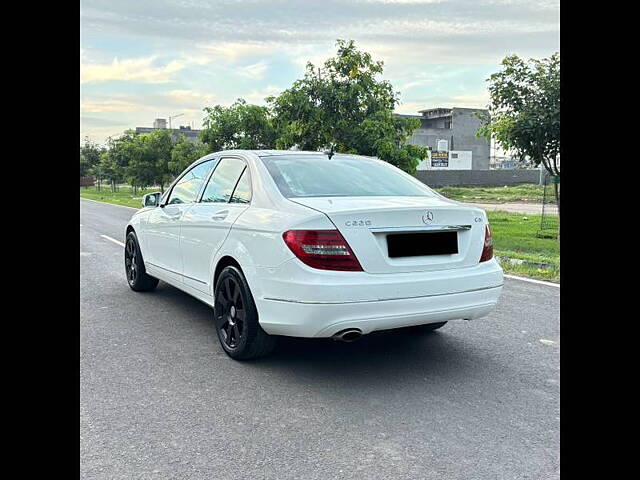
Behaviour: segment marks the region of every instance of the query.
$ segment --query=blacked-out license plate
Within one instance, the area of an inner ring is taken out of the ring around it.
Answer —
[[[392,234],[387,235],[388,255],[390,258],[449,254],[458,254],[458,235],[455,230],[450,232],[426,232],[414,233]]]

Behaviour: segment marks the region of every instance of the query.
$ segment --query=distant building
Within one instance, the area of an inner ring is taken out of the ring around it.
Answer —
[[[165,119],[157,118],[159,119],[155,119],[153,123],[153,128],[158,129],[166,129],[167,127],[167,123],[166,119]]]
[[[421,122],[421,127],[415,131],[408,141],[409,144],[430,147],[432,152],[451,152],[454,156],[450,156],[447,162],[440,161],[434,167],[455,169],[455,162],[449,167],[449,161],[465,158],[465,164],[469,165],[469,169],[478,170],[488,170],[490,166],[490,144],[484,137],[476,137],[476,133],[481,124],[477,114],[488,114],[487,109],[455,108],[435,108],[418,111],[422,115],[413,115],[395,114],[401,117],[418,118]]]
[[[201,130],[197,130],[193,129],[189,126],[181,126],[177,129],[171,129],[172,136],[176,141],[180,135],[184,135],[189,141],[194,142],[196,141]],[[166,123],[167,125],[166,119],[155,119],[153,123],[153,127],[136,127],[135,133],[138,134],[150,133],[157,130],[167,130]]]

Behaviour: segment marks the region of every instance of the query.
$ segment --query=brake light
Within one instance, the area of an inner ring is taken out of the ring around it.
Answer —
[[[347,242],[338,230],[290,230],[283,233],[284,241],[297,258],[310,267],[326,270],[357,271],[363,271],[362,267]]]
[[[485,232],[484,244],[481,257],[479,262],[489,261],[493,256],[493,246],[492,235],[490,230],[489,225],[486,225]]]

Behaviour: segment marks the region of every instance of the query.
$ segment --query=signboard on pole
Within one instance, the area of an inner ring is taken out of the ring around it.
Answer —
[[[460,151],[456,150],[448,151],[433,151],[429,150],[427,158],[419,162],[417,169],[418,171],[423,170],[472,170],[472,151]]]
[[[445,151],[434,151],[431,155],[431,167],[441,167],[448,168],[449,164],[449,152]]]

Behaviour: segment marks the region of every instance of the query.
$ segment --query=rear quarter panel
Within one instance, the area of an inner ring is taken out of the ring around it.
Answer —
[[[262,296],[262,289],[256,269],[263,269],[276,268],[286,261],[295,257],[291,251],[284,242],[282,235],[285,231],[292,229],[331,229],[336,228],[324,214],[286,201],[289,205],[283,205],[280,209],[251,207],[241,214],[232,227],[228,236],[221,248],[212,258],[211,267],[211,278],[220,259],[225,256],[232,256],[240,265],[254,296]]]

